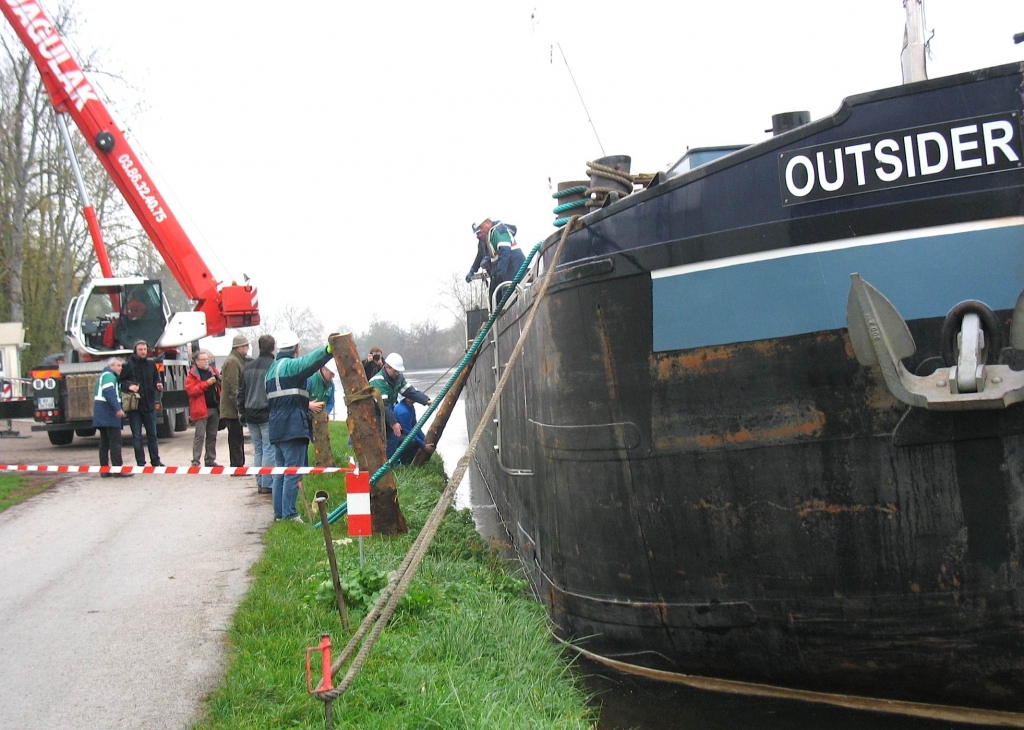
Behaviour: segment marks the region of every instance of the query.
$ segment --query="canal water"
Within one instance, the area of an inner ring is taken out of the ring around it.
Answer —
[[[758,698],[712,692],[658,682],[623,674],[586,660],[577,662],[587,687],[602,710],[597,730],[860,730],[936,730],[971,727],[953,723],[847,710],[798,702]],[[470,509],[481,536],[505,542],[508,538],[499,523],[493,503],[472,465],[457,492],[455,503],[457,509]],[[464,403],[460,400],[453,411],[437,449],[449,474],[468,448],[469,436],[467,430]],[[409,383],[433,397],[443,388],[449,377],[443,369],[405,372]],[[417,406],[420,416],[424,407]]]

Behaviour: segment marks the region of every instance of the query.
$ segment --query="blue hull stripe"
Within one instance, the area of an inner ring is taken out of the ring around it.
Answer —
[[[846,328],[846,305],[851,273],[856,272],[887,296],[906,320],[944,316],[957,302],[976,298],[996,310],[1012,309],[1024,286],[1024,226],[1014,225],[992,228],[918,237],[869,245],[859,245],[677,273],[652,272],[654,351],[667,351],[776,338]]]

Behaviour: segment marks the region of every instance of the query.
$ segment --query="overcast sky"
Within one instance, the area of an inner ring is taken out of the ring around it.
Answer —
[[[344,323],[359,331],[375,316],[407,325],[427,318],[448,319],[435,305],[442,280],[452,272],[465,274],[476,250],[470,224],[490,215],[518,225],[520,244],[530,247],[553,232],[550,191],[558,181],[584,178],[585,162],[602,156],[587,110],[606,153],[632,155],[634,172],[656,172],[676,161],[688,147],[758,142],[776,112],[807,109],[815,119],[835,112],[844,96],[899,84],[904,11],[900,0],[782,0],[778,2],[671,2],[658,1],[365,3],[312,0],[282,4],[233,0],[76,0],[80,26],[72,41],[82,55],[96,50],[99,65],[125,82],[99,77],[100,84],[182,223],[215,273],[229,279],[247,274],[258,286],[265,316],[289,303],[311,307],[329,331]],[[1024,53],[1011,36],[1024,28],[1024,6],[1017,0],[928,0],[926,26],[935,32],[928,72],[933,77],[1020,60]],[[584,112],[558,45],[587,104]],[[52,14],[57,0],[43,0]]]

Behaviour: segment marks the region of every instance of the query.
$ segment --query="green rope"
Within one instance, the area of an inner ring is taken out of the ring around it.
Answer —
[[[460,374],[476,354],[511,294],[526,275],[533,259],[541,248],[543,241],[536,244],[527,257],[512,281],[512,285],[507,288],[499,304],[481,329],[473,343],[459,363],[448,382],[410,432],[404,439],[394,453],[370,478],[371,487],[399,461],[402,453],[420,431],[425,422],[441,403]],[[328,521],[331,525],[341,516],[347,512],[347,501],[328,514]],[[322,524],[318,522],[314,525],[318,527]]]
[[[553,193],[551,197],[558,199],[575,194],[587,192],[587,185],[579,185],[568,188],[564,190]]]
[[[558,206],[551,211],[555,214],[557,214],[576,208],[585,206],[586,199],[582,199],[565,203]]]

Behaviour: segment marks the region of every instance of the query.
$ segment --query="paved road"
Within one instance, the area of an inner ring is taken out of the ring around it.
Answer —
[[[45,492],[0,514],[0,729],[17,730],[131,728],[186,728],[199,718],[204,696],[218,685],[226,664],[225,627],[249,585],[249,569],[262,553],[262,533],[273,520],[269,498],[256,494],[254,478],[137,475],[131,478],[100,479],[97,474],[71,477]],[[70,447],[52,447],[43,433],[24,438],[0,440],[0,461],[6,463],[95,464],[98,438],[78,438]],[[169,465],[187,465],[190,460],[191,430],[161,444],[161,459]],[[29,434],[30,423],[15,423],[24,436]],[[226,458],[226,433],[219,439]]]

